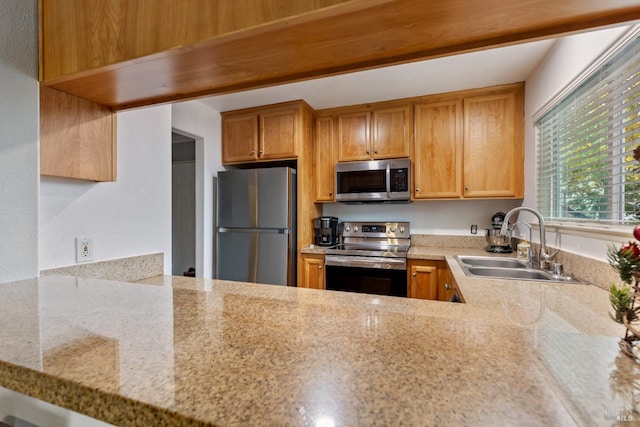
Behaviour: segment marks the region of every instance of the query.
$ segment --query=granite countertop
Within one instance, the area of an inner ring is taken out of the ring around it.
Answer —
[[[594,286],[467,278],[452,257],[468,250],[439,248],[412,249],[412,256],[447,260],[467,303],[462,304],[170,276],[158,276],[135,283],[53,276],[0,285],[0,385],[117,425],[288,425],[295,426],[410,425],[613,425],[618,414],[638,416],[636,400],[640,367],[619,352],[617,343],[624,329],[608,318],[607,292]]]

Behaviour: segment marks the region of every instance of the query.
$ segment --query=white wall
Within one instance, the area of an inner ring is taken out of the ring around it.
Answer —
[[[38,101],[39,97],[37,75],[38,60],[37,41],[37,0],[3,0],[0,9],[0,228],[0,282],[36,277],[38,273],[37,249],[38,245],[38,181],[39,167],[38,146],[39,120]]]
[[[94,261],[107,260],[159,252],[164,252],[164,274],[170,274],[171,270],[171,106],[166,105],[119,112],[117,116],[118,165],[116,182],[96,183],[78,180],[42,177],[40,189],[40,237],[39,252],[40,270],[75,264],[75,237],[92,236],[94,246]]]
[[[198,277],[212,278],[214,222],[213,177],[217,176],[217,171],[223,169],[221,162],[221,120],[220,113],[197,100],[172,104],[172,128],[180,133],[193,137],[196,141],[196,273]]]
[[[520,200],[452,200],[450,201],[422,201],[405,204],[370,204],[352,205],[340,203],[328,203],[323,205],[323,215],[329,215],[338,217],[340,221],[380,221],[384,220],[397,221],[409,221],[412,234],[433,234],[470,235],[470,227],[473,223],[478,226],[478,234],[483,235],[485,228],[490,228],[491,217],[497,212],[507,212],[511,209],[520,205]]]
[[[535,132],[533,116],[558,93],[560,92],[608,48],[626,31],[629,27],[619,27],[570,36],[558,40],[544,59],[526,81],[525,100],[525,197],[522,205],[536,207],[536,155]],[[620,238],[601,236],[572,235],[567,233],[561,234],[550,232],[547,235],[547,242],[564,250],[601,260],[606,261],[606,255],[607,245],[619,242]],[[631,232],[626,240],[632,239]],[[529,220],[534,218],[528,215]]]

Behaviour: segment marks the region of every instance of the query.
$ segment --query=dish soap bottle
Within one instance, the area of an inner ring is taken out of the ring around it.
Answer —
[[[517,246],[517,259],[528,261],[530,260],[531,248],[531,246],[529,242],[525,239],[524,238]]]

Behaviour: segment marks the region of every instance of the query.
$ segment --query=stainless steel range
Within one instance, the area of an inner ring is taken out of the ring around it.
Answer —
[[[334,290],[398,296],[407,296],[406,260],[408,251],[410,247],[410,224],[406,222],[343,222],[342,227],[342,243],[338,246],[326,249],[326,289]]]

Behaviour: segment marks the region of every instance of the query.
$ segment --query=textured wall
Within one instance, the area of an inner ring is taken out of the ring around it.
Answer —
[[[37,37],[37,0],[0,0],[0,273],[0,282],[23,279],[38,276],[37,250],[38,246],[38,176],[39,172],[38,143],[38,89],[37,72],[38,60]]]
[[[94,252],[92,261],[103,261],[161,252],[165,254],[164,263],[165,273],[170,274],[171,268],[171,105],[163,105],[119,112],[117,116],[118,165],[116,182],[96,183],[70,179],[42,177],[40,189],[40,218],[39,265],[41,270],[75,265],[75,237],[93,236]]]
[[[212,278],[214,252],[213,243],[214,224],[213,177],[217,175],[217,171],[223,169],[221,163],[221,118],[218,112],[198,101],[189,101],[172,104],[172,127],[176,130],[196,138],[196,273],[198,277]]]

